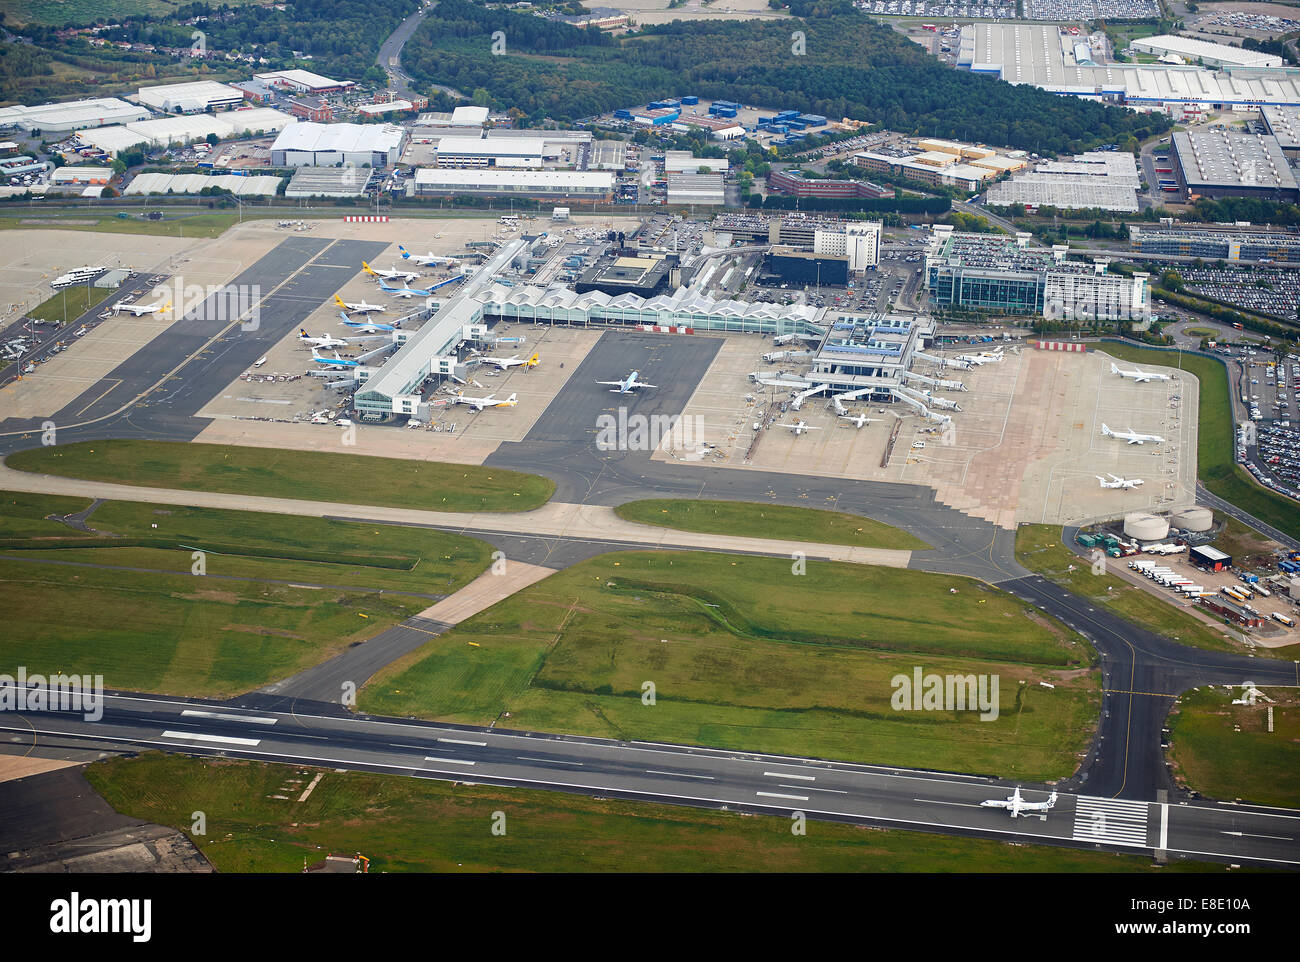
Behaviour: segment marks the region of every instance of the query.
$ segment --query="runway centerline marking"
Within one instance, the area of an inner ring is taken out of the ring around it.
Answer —
[[[476,764],[475,761],[452,759],[439,757],[425,756],[424,760],[430,762],[453,764],[472,766]]]
[[[214,743],[254,747],[260,745],[260,739],[245,738],[230,736],[221,736],[202,733],[195,733],[172,731],[165,731],[161,734],[163,738],[181,739]]]
[[[806,796],[802,796],[778,793],[774,793],[759,791],[754,794],[760,797],[778,798],[782,799],[806,801],[810,799]]]
[[[486,741],[476,741],[441,737],[436,738],[437,742],[482,747],[487,747]]]
[[[815,776],[809,776],[790,773],[782,773],[766,771],[762,774],[766,777],[788,778],[805,781],[816,781]]]
[[[715,780],[714,776],[703,775],[674,772],[651,770],[645,770],[645,773],[650,774],[661,775],[675,777],[683,777],[710,780]]]

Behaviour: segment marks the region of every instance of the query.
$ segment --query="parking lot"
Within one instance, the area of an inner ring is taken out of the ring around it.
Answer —
[[[1293,270],[1275,270],[1259,267],[1249,270],[1205,267],[1184,269],[1179,272],[1188,288],[1209,297],[1247,310],[1260,312],[1289,320],[1295,320],[1297,305],[1300,305],[1300,274]]]

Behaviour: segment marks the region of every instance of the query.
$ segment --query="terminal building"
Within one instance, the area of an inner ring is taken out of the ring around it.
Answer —
[[[1130,249],[1139,253],[1180,256],[1232,262],[1266,260],[1281,264],[1300,264],[1300,233],[1288,233],[1277,229],[1234,226],[1189,224],[1185,226],[1164,225],[1157,227],[1130,225]]]
[[[1300,199],[1300,187],[1276,137],[1230,131],[1224,127],[1208,130],[1175,132],[1172,138],[1171,160],[1178,185],[1189,194],[1214,199],[1228,197],[1249,197],[1292,204]]]
[[[1067,261],[1068,246],[1058,244],[1049,251],[1027,246],[1031,235],[1022,232],[1015,239],[992,235],[956,233],[945,225],[935,225],[924,271],[930,299],[934,306],[1000,313],[1107,320],[1142,320],[1150,316],[1148,274],[1138,272],[1130,276],[1107,273],[1105,262],[1087,263]]]

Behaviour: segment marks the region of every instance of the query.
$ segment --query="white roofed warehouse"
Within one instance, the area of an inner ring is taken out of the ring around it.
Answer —
[[[170,84],[140,88],[137,99],[143,104],[163,113],[195,113],[236,107],[243,103],[244,96],[241,90],[228,85],[211,81],[197,81],[188,83]]]
[[[325,124],[298,122],[286,128],[271,146],[271,162],[274,167],[351,165],[356,166],[387,167],[398,160],[406,138],[406,131],[403,127],[386,124]]]
[[[59,137],[75,131],[148,119],[152,115],[146,108],[115,98],[98,98],[32,107],[20,105],[0,109],[0,126],[14,126],[49,137]]]
[[[613,195],[615,176],[611,171],[596,171],[422,168],[417,170],[409,189],[415,197],[455,194],[474,194],[531,197],[566,197],[605,200]]]

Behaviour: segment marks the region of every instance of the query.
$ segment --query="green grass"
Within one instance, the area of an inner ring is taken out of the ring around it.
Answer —
[[[748,537],[905,550],[925,550],[932,546],[898,528],[860,515],[816,509],[744,502],[650,499],[626,503],[615,508],[617,515],[626,520],[681,530]]]
[[[1265,702],[1252,706],[1233,706],[1230,701],[1240,695],[1240,690],[1206,687],[1184,694],[1172,714],[1170,753],[1178,780],[1190,788],[1211,797],[1295,808],[1300,805],[1300,698],[1295,689],[1278,688],[1262,689],[1273,701],[1274,732],[1267,731]]]
[[[1197,457],[1199,479],[1210,491],[1264,522],[1293,537],[1300,538],[1300,508],[1295,503],[1260,486],[1234,462],[1235,434],[1230,403],[1227,372],[1221,362],[1205,357],[1184,352],[1181,356],[1181,369],[1199,378],[1200,386]],[[1118,359],[1152,365],[1169,365],[1176,356],[1173,352],[1140,348],[1106,342],[1099,349]]]
[[[1220,333],[1212,329],[1204,328],[1190,327],[1184,329],[1184,333],[1191,336],[1216,338]]]
[[[306,802],[297,801],[317,770],[249,762],[148,755],[97,762],[86,769],[89,782],[121,813],[190,833],[194,810],[207,815],[207,835],[190,837],[220,872],[297,872],[330,854],[367,855],[371,872],[954,872],[1149,872],[1222,871],[1207,864],[1180,862],[1157,869],[1148,857],[1019,844],[810,821],[804,837],[793,836],[789,820],[539,791],[463,785],[397,776],[327,771]],[[505,836],[493,836],[489,830],[496,812],[505,812]]]
[[[1135,624],[1187,645],[1208,650],[1241,652],[1241,646],[1218,630],[1149,591],[1111,574],[1094,575],[1089,562],[1073,553],[1061,543],[1059,526],[1023,524],[1017,529],[1016,557],[1021,564],[1068,588],[1072,592],[1106,608]],[[1295,646],[1279,649],[1255,648],[1255,654],[1266,657],[1291,658],[1296,656]],[[1108,565],[1125,565],[1126,560],[1106,558]]]
[[[385,528],[378,532],[366,524],[229,511],[107,502],[92,514],[88,524],[102,535],[88,535],[45,517],[78,512],[90,503],[84,499],[0,493],[0,552],[11,557],[0,559],[0,609],[6,612],[6,632],[0,635],[0,669],[11,673],[19,664],[102,674],[109,687],[189,695],[226,696],[253,689],[316,663],[430,606],[431,598],[402,594],[449,595],[487,568],[491,547],[472,538],[421,529]],[[127,571],[55,564],[51,561],[155,569],[165,573]],[[191,574],[195,548],[205,553],[207,579]],[[279,584],[227,580],[226,576],[288,582]],[[385,589],[383,596],[356,588]]]
[[[79,285],[56,292],[28,314],[31,318],[44,321],[73,321],[110,294],[111,290],[107,288],[96,288],[85,285]]]
[[[434,511],[526,511],[542,506],[554,491],[554,483],[541,477],[500,469],[327,452],[299,451],[236,446],[127,440],[110,440],[35,448],[9,455],[5,463],[13,469],[118,483],[257,496],[363,504]]]
[[[68,23],[120,22],[123,18],[133,16],[164,16],[174,13],[181,3],[168,0],[9,0],[5,5],[7,18],[18,24],[35,23],[61,25]],[[255,2],[259,0],[224,0],[228,5],[233,7]]]
[[[463,723],[672,742],[1046,779],[1071,773],[1095,725],[1100,690],[1091,645],[1013,597],[976,581],[924,572],[833,563],[809,563],[806,575],[796,576],[785,560],[700,553],[620,552],[591,559],[550,577],[477,615],[384,670],[361,692],[364,711],[377,714],[414,715]],[[997,674],[1000,716],[981,722],[974,712],[894,711],[892,678],[918,667],[935,674]],[[645,681],[655,684],[655,705],[641,701]]]
[[[167,208],[163,220],[153,221],[139,218],[137,208],[128,220],[92,212],[71,211],[45,212],[38,206],[20,214],[0,216],[0,230],[71,230],[146,235],[175,236],[190,238],[217,238],[240,220],[238,211],[189,214],[183,208],[179,213]],[[262,218],[282,218],[287,216],[280,212],[260,213],[245,211],[243,220]]]

